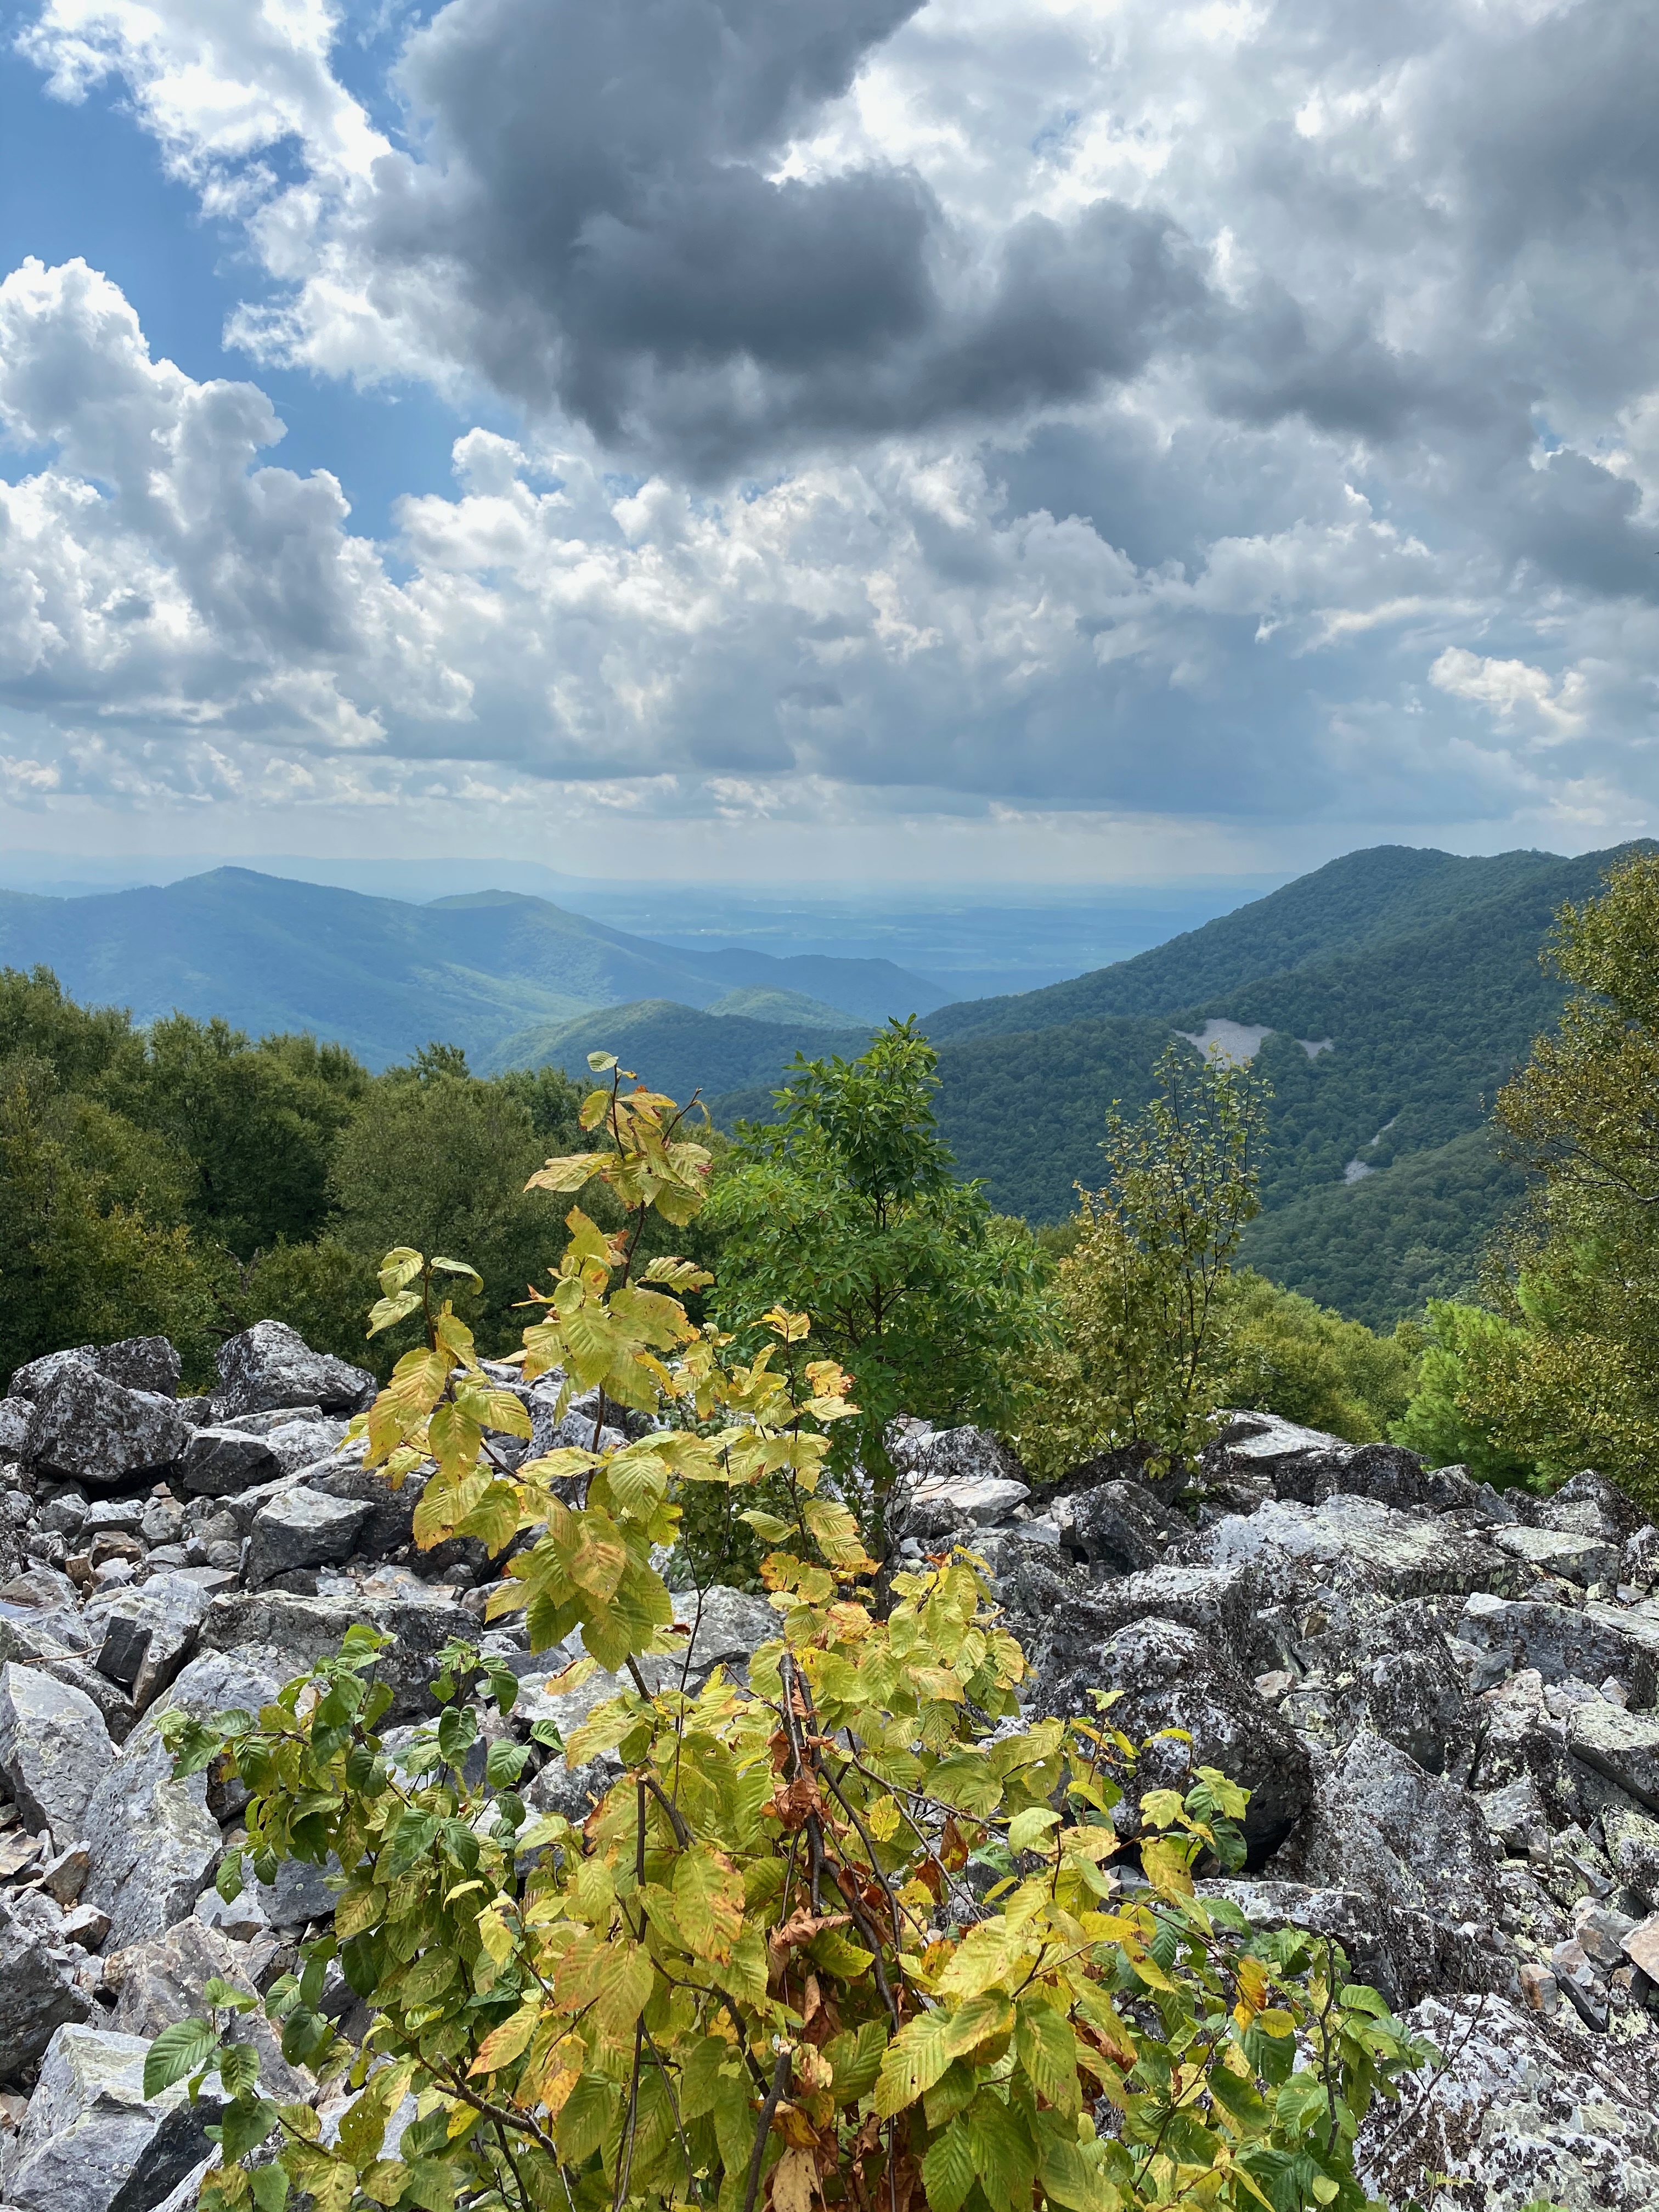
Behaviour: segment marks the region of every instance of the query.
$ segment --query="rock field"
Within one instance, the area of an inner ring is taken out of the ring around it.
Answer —
[[[1222,1767],[1251,1790],[1246,1869],[1217,1883],[1258,1923],[1326,1931],[1443,2055],[1363,2138],[1364,2179],[1390,2207],[1514,2212],[1541,2198],[1576,2212],[1659,2205],[1659,1535],[1601,1476],[1581,1474],[1549,1499],[1492,1490],[1389,1445],[1357,1448],[1266,1415],[1237,1414],[1180,1494],[1094,1464],[1037,1495],[1007,1449],[981,1431],[896,1425],[902,1552],[913,1558],[963,1541],[984,1557],[1030,1661],[1032,1711],[1086,1714],[1103,1687],[1126,1733],[1188,1730],[1146,1754],[1141,1786],[1180,1779],[1191,1761]],[[472,1543],[421,1554],[410,1541],[418,1476],[394,1497],[344,1442],[349,1417],[373,1396],[371,1377],[265,1322],[224,1346],[214,1396],[180,1399],[175,1351],[159,1339],[57,1352],[16,1372],[0,1424],[0,2212],[188,2212],[209,2157],[212,2097],[143,2096],[147,2039],[197,2009],[211,1976],[258,1992],[289,1969],[332,1904],[319,1869],[294,1866],[226,1906],[210,1885],[241,1806],[205,1775],[175,1783],[154,1723],[159,1711],[258,1705],[360,1620],[392,1632],[392,1741],[429,1713],[429,1656],[458,1632],[505,1656],[526,1687],[506,1727],[520,1737],[543,1716],[568,1729],[614,1686],[604,1675],[560,1698],[541,1687],[571,1653],[528,1654],[517,1627],[480,1628],[493,1567]],[[718,1663],[739,1669],[776,1620],[762,1598],[720,1589],[679,1596],[693,1683]],[[556,1385],[492,1369],[531,1410],[533,1453],[592,1436],[591,1401],[555,1423]],[[531,1804],[580,1814],[615,1765],[572,1770],[537,1747]],[[261,2023],[277,2094],[340,2101],[288,2067]],[[368,2022],[343,1980],[333,2004],[348,2034]]]

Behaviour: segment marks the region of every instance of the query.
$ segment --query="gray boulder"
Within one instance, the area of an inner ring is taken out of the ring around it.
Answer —
[[[893,1455],[904,1477],[904,1501],[900,1511],[904,1532],[922,1539],[947,1536],[967,1528],[997,1522],[1030,1496],[1030,1487],[1018,1459],[990,1431],[969,1425],[938,1431],[923,1424],[912,1423],[893,1438]]]
[[[357,1534],[357,1547],[367,1559],[385,1559],[412,1543],[413,1516],[430,1473],[429,1466],[412,1471],[394,1492],[382,1471],[364,1467],[361,1446],[338,1451],[305,1469],[306,1487],[334,1498],[364,1502],[370,1509]]]
[[[1616,1584],[1620,1565],[1620,1547],[1595,1534],[1518,1525],[1494,1528],[1492,1540],[1522,1560],[1538,1576],[1553,1576],[1581,1585],[1600,1584],[1609,1588]]]
[[[216,1358],[221,1385],[213,1400],[217,1418],[313,1405],[326,1412],[354,1413],[372,1397],[375,1386],[373,1376],[366,1370],[329,1355],[313,1351],[295,1330],[279,1322],[266,1319],[222,1345]]]
[[[1357,2174],[1371,2196],[1393,2206],[1425,2201],[1432,2212],[1480,2206],[1481,2212],[1521,2212],[1529,2205],[1551,2204],[1592,2212],[1648,2212],[1659,2200],[1659,2077],[1655,2044],[1587,2037],[1501,1996],[1428,1997],[1406,2015],[1406,2024],[1442,2054],[1404,2087],[1399,2102],[1378,2102],[1359,2133],[1356,2160]],[[1425,2200],[1425,2176],[1437,2177]]]
[[[193,1431],[179,1467],[179,1481],[191,1495],[222,1498],[270,1481],[283,1472],[276,1452],[265,1438],[216,1424]]]
[[[1474,1721],[1468,1685],[1431,1610],[1431,1601],[1410,1601],[1343,1630],[1306,1640],[1298,1649],[1304,1675],[1280,1703],[1280,1713],[1306,1738],[1334,1753],[1367,1729],[1389,1741],[1431,1772],[1464,1771],[1473,1750]]]
[[[1279,1878],[1206,1880],[1197,1885],[1200,1898],[1224,1897],[1238,1907],[1258,1932],[1292,1928],[1331,1939],[1342,1946],[1354,1978],[1378,1990],[1393,2009],[1401,2010],[1435,1988],[1461,1988],[1469,1947],[1431,1916],[1401,1904],[1385,1904],[1353,1888],[1317,1887]]]
[[[94,1600],[87,1608],[88,1623],[103,1632],[96,1661],[99,1671],[125,1688],[136,1710],[143,1713],[173,1680],[196,1649],[199,1631],[211,1600],[202,1585],[181,1572],[153,1576],[148,1582]]]
[[[372,1511],[368,1501],[340,1499],[302,1486],[283,1491],[263,1506],[252,1522],[245,1567],[246,1580],[250,1589],[259,1588],[285,1571],[346,1561],[356,1548],[357,1537]]]
[[[0,2082],[15,2082],[22,2070],[40,2059],[60,2026],[87,2021],[93,2007],[75,1978],[81,1954],[53,1942],[17,1916],[9,1898],[0,1893]]]
[[[1358,1735],[1318,1784],[1306,1821],[1272,1869],[1310,1884],[1358,1889],[1381,1903],[1409,1906],[1453,1925],[1486,1929],[1500,1917],[1504,1905],[1497,1875],[1498,1862],[1481,1804],[1471,1792],[1425,1771],[1398,1747],[1368,1731]]]
[[[9,1663],[0,1669],[0,1770],[21,1815],[33,1832],[47,1827],[60,1843],[79,1836],[88,1803],[116,1754],[102,1717],[89,1697],[39,1670]]]
[[[1270,1500],[1250,1516],[1229,1516],[1182,1546],[1182,1563],[1217,1566],[1257,1565],[1262,1576],[1264,1595],[1276,1585],[1288,1594],[1317,1583],[1330,1589],[1340,1583],[1360,1586],[1386,1603],[1443,1594],[1464,1595],[1480,1589],[1516,1595],[1532,1578],[1526,1567],[1486,1539],[1431,1517],[1411,1515],[1372,1500],[1341,1493],[1316,1506]]]
[[[1632,1705],[1651,1706],[1659,1674],[1654,1650],[1628,1632],[1615,1607],[1572,1607],[1544,1602],[1505,1600],[1478,1592],[1467,1600],[1455,1632],[1459,1641],[1480,1656],[1471,1685],[1477,1691],[1487,1689],[1521,1668],[1536,1668],[1545,1682],[1561,1683],[1570,1679],[1595,1684],[1614,1676],[1629,1685]]]
[[[112,1948],[118,1949],[161,1934],[191,1914],[197,1898],[212,1878],[222,1850],[219,1826],[206,1807],[207,1778],[199,1773],[182,1781],[173,1779],[172,1759],[151,1723],[143,1723],[124,1746],[88,1804],[83,1832],[92,1859],[82,1899],[110,1914]]]
[[[20,1365],[12,1374],[7,1393],[13,1398],[31,1401],[36,1399],[54,1378],[70,1366],[92,1366],[97,1348],[88,1345],[62,1349]]]
[[[1484,1796],[1528,1780],[1542,1802],[1551,1827],[1565,1827],[1586,1817],[1582,1785],[1588,1770],[1568,1752],[1566,1724],[1550,1711],[1544,1701],[1544,1686],[1538,1672],[1527,1668],[1477,1699],[1479,1747],[1469,1784]]]
[[[107,2025],[120,2033],[151,2040],[170,2024],[204,2014],[204,1992],[208,1981],[217,1977],[248,1996],[257,1994],[246,1974],[246,1954],[223,1934],[192,1915],[161,1935],[103,1958],[102,1984],[115,1993],[115,2003]],[[260,2091],[283,2102],[307,2100],[315,2093],[315,2081],[306,2069],[291,2067],[281,2056],[280,2043],[260,2011],[240,2014],[237,2034],[255,2045],[260,2054]]]
[[[1188,1626],[1249,1670],[1258,1656],[1255,1627],[1256,1579],[1249,1567],[1218,1568],[1162,1565],[1089,1587],[1070,1588],[1065,1571],[1027,1562],[1014,1582],[1013,1595],[1006,1591],[1016,1632],[1023,1640],[1033,1668],[1032,1698],[1040,1707],[1060,1680],[1087,1671],[1096,1655],[1119,1630],[1141,1619],[1158,1618]]]
[[[700,1690],[717,1664],[740,1674],[757,1647],[781,1634],[780,1615],[762,1598],[719,1584],[702,1591],[676,1591],[672,1601],[675,1623],[689,1631],[683,1650],[666,1656],[644,1657],[638,1664],[651,1687],[678,1687],[683,1680],[690,1693]]]
[[[1620,1884],[1638,1898],[1649,1912],[1659,1911],[1659,1818],[1626,1798],[1602,1805],[1600,1823],[1608,1856]]]
[[[142,2076],[149,2045],[140,2037],[69,2025],[59,2029],[46,2055],[27,2112],[5,2163],[5,2195],[19,2212],[152,2212],[207,2154],[204,2126],[217,2118],[222,2104],[209,2093],[192,2105],[183,2081],[154,2099],[144,2098]]]
[[[1595,1470],[1585,1470],[1573,1476],[1538,1508],[1536,1522],[1539,1528],[1591,1536],[1621,1548],[1644,1523],[1644,1516],[1613,1483]]]
[[[180,1354],[165,1337],[151,1336],[125,1340],[92,1352],[88,1363],[109,1379],[131,1390],[176,1398],[181,1373]]]
[[[96,1705],[112,1741],[118,1744],[130,1731],[136,1711],[120,1687],[100,1673],[82,1650],[70,1650],[43,1625],[47,1616],[6,1616],[0,1608],[0,1664],[10,1663],[33,1668],[82,1692]],[[75,1625],[77,1632],[84,1633],[84,1623],[77,1614]]]
[[[1598,1700],[1575,1706],[1568,1723],[1567,1741],[1575,1756],[1602,1774],[1650,1811],[1659,1812],[1659,1717],[1635,1714],[1610,1703]]]
[[[1309,1754],[1297,1736],[1261,1701],[1252,1684],[1206,1634],[1172,1620],[1144,1618],[1119,1630],[1073,1671],[1045,1682],[1044,1711],[1058,1717],[1094,1718],[1097,1689],[1123,1693],[1111,1709],[1111,1724],[1142,1747],[1130,1795],[1136,1803],[1142,1792],[1156,1787],[1183,1788],[1198,1766],[1216,1767],[1253,1793],[1243,1826],[1250,1865],[1258,1866],[1282,1843],[1310,1806],[1314,1784]],[[1151,1741],[1170,1729],[1184,1731],[1191,1741]]]
[[[132,1390],[76,1361],[64,1365],[36,1395],[23,1457],[38,1473],[96,1484],[111,1484],[165,1468],[178,1460],[186,1449],[192,1431],[170,1398]]]
[[[1316,1472],[1311,1503],[1338,1495],[1360,1497],[1408,1512],[1432,1510],[1430,1485],[1419,1456],[1402,1447],[1386,1443],[1374,1443],[1352,1449],[1336,1459],[1328,1458]]]
[[[376,1671],[395,1694],[387,1724],[435,1711],[430,1687],[434,1655],[447,1639],[457,1635],[476,1641],[478,1622],[447,1589],[423,1586],[411,1577],[367,1577],[351,1597],[313,1597],[281,1590],[224,1592],[212,1601],[202,1627],[202,1648],[228,1652],[247,1644],[273,1647],[289,1656],[290,1676],[337,1652],[347,1629],[359,1620],[378,1627],[394,1638]]]
[[[1190,1525],[1169,1510],[1143,1484],[1121,1479],[1077,1492],[1058,1502],[1054,1510],[1066,1547],[1108,1575],[1125,1575],[1158,1565],[1170,1541],[1190,1532]]]
[[[33,1408],[33,1401],[15,1396],[9,1396],[0,1401],[0,1462],[15,1462],[21,1457]]]

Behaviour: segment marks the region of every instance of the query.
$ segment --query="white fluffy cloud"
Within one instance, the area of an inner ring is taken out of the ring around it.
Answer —
[[[88,269],[24,267],[0,288],[0,412],[15,445],[50,457],[0,491],[0,698],[61,733],[3,772],[18,797],[69,788],[380,799],[575,786],[614,808],[750,813],[1060,811],[1368,830],[1607,841],[1653,821],[1654,650],[1659,642],[1659,293],[1653,273],[1659,51],[1624,0],[1451,0],[1358,13],[1334,0],[659,0],[595,11],[568,0],[454,0],[410,33],[387,88],[404,128],[374,121],[333,64],[350,28],[318,0],[48,0],[23,40],[59,97],[118,77],[173,170],[240,222],[267,280],[234,325],[252,355],[368,381],[413,375],[518,409],[517,441],[477,430],[457,444],[455,495],[406,500],[387,545],[356,536],[334,480],[262,464],[280,428],[255,383],[198,383],[148,356],[133,304]]]

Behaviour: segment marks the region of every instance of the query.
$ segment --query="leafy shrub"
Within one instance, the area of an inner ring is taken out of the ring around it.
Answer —
[[[492,1731],[477,1780],[479,1684],[507,1717],[520,1686],[505,1662],[452,1644],[434,1686],[441,1717],[394,1758],[378,1732],[391,1694],[374,1677],[382,1639],[365,1627],[260,1714],[161,1721],[184,1772],[225,1760],[248,1790],[246,1853],[262,1879],[287,1857],[339,1865],[335,1927],[269,1995],[286,2055],[360,2092],[329,2142],[312,2107],[264,2100],[228,1990],[208,1992],[223,2016],[167,2029],[150,2049],[146,2088],[216,2072],[229,2100],[204,2203],[276,2212],[296,2189],[323,2211],[711,2206],[723,2212],[928,2205],[933,2212],[1121,2212],[1175,2203],[1359,2211],[1352,2143],[1371,2100],[1427,2057],[1320,1938],[1253,1935],[1237,1911],[1195,1893],[1195,1869],[1239,1864],[1244,1794],[1212,1770],[1125,1806],[1134,1747],[1101,1717],[1021,1724],[1016,1694],[1025,1663],[965,1554],[896,1577],[887,1618],[871,1613],[860,1529],[823,1480],[835,1424],[854,1417],[847,1374],[808,1352],[806,1317],[774,1310],[763,1347],[746,1364],[680,1303],[695,1270],[665,1257],[631,1269],[646,1208],[684,1224],[700,1205],[707,1152],[684,1139],[671,1101],[611,1084],[582,1109],[609,1146],[542,1170],[543,1187],[573,1191],[597,1175],[629,1208],[629,1226],[609,1237],[573,1209],[568,1247],[525,1340],[524,1367],[683,1420],[607,1453],[564,1449],[507,1472],[488,1438],[528,1429],[520,1399],[492,1384],[442,1289],[468,1270],[404,1249],[387,1256],[375,1328],[422,1316],[426,1333],[362,1422],[369,1459],[394,1483],[432,1461],[415,1528],[424,1546],[464,1533],[512,1553],[489,1613],[523,1610],[536,1649],[580,1630],[585,1650],[555,1686],[607,1666],[618,1687],[562,1745],[544,1722],[531,1735],[576,1765],[615,1752],[623,1773],[582,1824],[526,1804],[532,1745]],[[720,1672],[690,1692],[653,1550],[674,1534],[678,1485],[752,1486],[769,1477],[787,1489],[787,1515],[752,1508],[779,1626],[738,1685]],[[375,2012],[361,2051],[340,2038],[322,2007],[331,1962]],[[386,2124],[409,2094],[417,2115],[390,2148]],[[241,1881],[240,1843],[220,1870],[226,1896]]]
[[[1229,1277],[1220,1299],[1219,1346],[1212,1391],[1218,1402],[1228,1407],[1269,1412],[1361,1443],[1380,1440],[1406,1410],[1415,1373],[1419,1333],[1408,1324],[1385,1336],[1273,1284],[1249,1269]]]

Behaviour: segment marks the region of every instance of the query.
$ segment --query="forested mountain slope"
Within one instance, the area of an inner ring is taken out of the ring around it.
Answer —
[[[861,1024],[938,1005],[939,990],[886,960],[781,959],[744,951],[705,954],[679,951],[566,912],[545,900],[514,893],[484,893],[417,904],[227,867],[173,884],[72,899],[0,892],[0,966],[49,966],[77,1000],[125,1005],[144,1023],[180,1010],[203,1018],[217,1016],[252,1034],[301,1030],[346,1045],[373,1067],[403,1058],[436,1036],[483,1054],[531,1025],[558,1025],[588,1009],[648,998],[703,1006],[746,986],[807,994]],[[411,889],[418,896],[418,867],[411,864]]]

